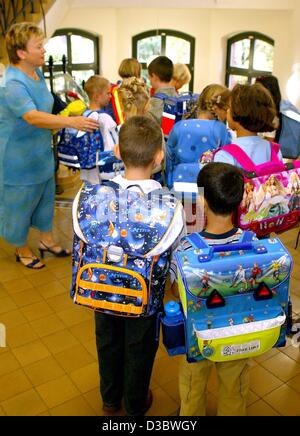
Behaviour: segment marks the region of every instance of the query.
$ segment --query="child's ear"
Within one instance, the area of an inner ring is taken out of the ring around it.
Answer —
[[[114,147],[114,153],[117,158],[117,159],[122,160],[120,152],[120,149],[118,144],[117,143]]]
[[[160,166],[164,158],[165,154],[163,149],[162,149],[158,151],[155,156],[154,161],[154,168]]]

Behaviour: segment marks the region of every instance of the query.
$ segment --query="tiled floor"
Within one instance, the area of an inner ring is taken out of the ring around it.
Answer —
[[[74,305],[68,296],[70,279],[70,259],[58,259],[49,255],[46,259],[47,268],[41,271],[33,271],[25,268],[15,262],[13,248],[0,240],[0,322],[7,327],[7,348],[0,348],[0,415],[102,415],[95,345],[93,316],[90,311]],[[299,348],[292,347],[290,339],[288,345],[285,349],[271,351],[252,362],[251,371],[251,389],[248,401],[248,415],[300,415],[300,357]],[[170,358],[161,345],[156,358],[151,385],[154,396],[153,404],[148,413],[149,417],[175,415],[179,407],[179,396],[177,384],[179,358]],[[300,311],[300,260],[299,251],[293,250],[297,229],[283,234],[282,239],[290,250],[295,262],[291,282],[293,308],[295,319]],[[71,247],[72,230],[70,209],[58,208],[55,217],[55,236],[66,246]],[[215,415],[217,390],[216,376],[213,372],[208,389],[208,415]],[[33,230],[30,236],[32,246],[36,251],[38,244],[37,235]]]

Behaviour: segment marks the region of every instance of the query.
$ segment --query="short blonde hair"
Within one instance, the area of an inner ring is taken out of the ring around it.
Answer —
[[[127,58],[122,61],[119,67],[118,73],[121,78],[123,79],[133,77],[141,78],[141,65],[136,58]]]
[[[90,99],[97,93],[101,93],[105,91],[109,86],[110,88],[110,83],[108,79],[105,78],[98,75],[94,75],[88,79],[84,86],[84,89]]]
[[[143,79],[133,78],[124,79],[119,89],[118,90],[118,94],[120,99],[120,103],[126,119],[128,119],[133,116],[139,115],[143,115],[145,107],[148,102],[150,98],[146,85]]]
[[[27,22],[24,22],[15,24],[11,27],[6,35],[6,47],[10,62],[13,64],[17,64],[21,61],[17,53],[18,50],[27,50],[27,45],[31,37],[34,36],[44,38],[44,34],[42,30],[38,26],[33,23]]]
[[[185,64],[177,63],[178,64],[174,64],[173,76],[173,80],[179,81],[182,85],[189,83],[191,79],[191,74],[189,69]]]

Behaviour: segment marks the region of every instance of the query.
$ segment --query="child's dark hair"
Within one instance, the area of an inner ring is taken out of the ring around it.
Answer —
[[[271,94],[273,98],[276,108],[278,114],[280,111],[280,103],[282,99],[281,93],[279,85],[278,80],[275,76],[271,75],[267,75],[269,76],[260,76],[256,78],[256,83],[259,83],[263,85]]]
[[[164,83],[169,83],[171,80],[173,76],[174,67],[172,62],[168,57],[164,56],[160,56],[156,58],[149,64],[148,68],[148,72],[150,76],[154,74]]]
[[[233,120],[239,123],[242,127],[251,132],[256,132],[254,133],[273,131],[274,129],[274,122],[276,115],[276,108],[272,97],[270,93],[263,85],[258,83],[251,85],[246,85],[236,84],[231,93],[230,111]]]
[[[140,167],[147,168],[154,160],[156,153],[160,150],[162,150],[162,132],[160,127],[157,122],[148,117],[142,116],[134,116],[124,123],[120,131],[119,138],[120,155],[126,167]]]
[[[225,216],[230,215],[236,211],[243,198],[244,190],[244,179],[240,169],[232,165],[224,163],[215,162],[205,165],[198,175],[197,184],[199,188],[204,188],[204,197],[213,213]]]

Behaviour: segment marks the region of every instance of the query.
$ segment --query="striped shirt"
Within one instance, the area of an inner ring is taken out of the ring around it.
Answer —
[[[210,245],[225,245],[233,243],[237,243],[240,239],[244,231],[239,228],[233,228],[233,229],[225,233],[217,235],[209,233],[204,230],[200,232],[200,236]],[[177,262],[175,256],[176,251],[186,251],[194,248],[188,240],[184,238],[181,242],[177,248],[175,252],[173,252],[172,257],[170,269],[170,277],[171,283],[177,280]]]

